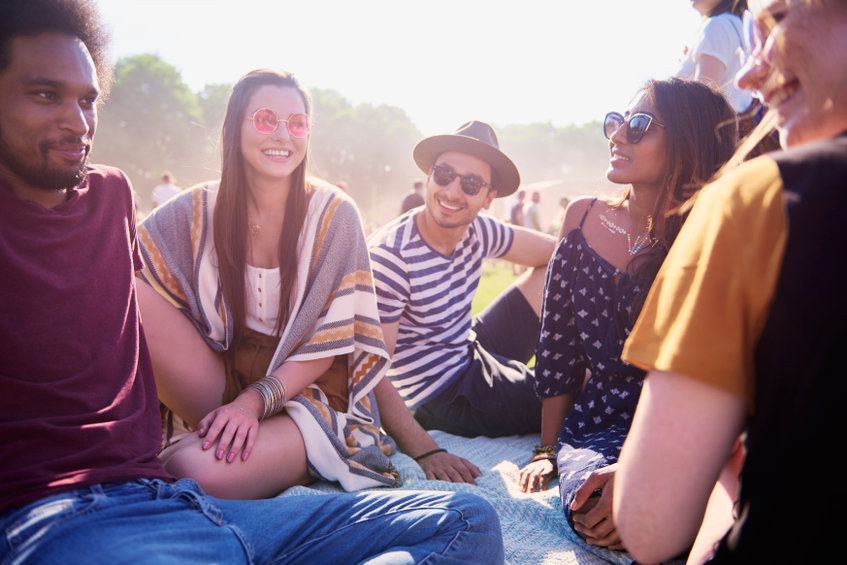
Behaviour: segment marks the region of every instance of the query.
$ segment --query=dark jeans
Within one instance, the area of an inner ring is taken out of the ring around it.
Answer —
[[[534,353],[539,339],[540,323],[532,308],[517,288],[510,287],[473,320],[472,328],[477,338],[469,344],[471,360],[465,372],[434,398],[414,410],[414,416],[425,429],[439,429],[453,434],[471,437],[482,435],[492,437],[539,432],[542,406],[533,388],[534,370],[525,366]]]

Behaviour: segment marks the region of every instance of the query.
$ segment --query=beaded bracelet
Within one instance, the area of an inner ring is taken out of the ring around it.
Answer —
[[[551,456],[554,458],[556,457],[556,445],[550,444],[543,446],[539,445],[535,445],[532,454],[533,458],[540,455]]]
[[[442,448],[437,448],[413,458],[416,462],[418,462],[423,459],[431,455],[442,452],[447,452],[447,450]]]

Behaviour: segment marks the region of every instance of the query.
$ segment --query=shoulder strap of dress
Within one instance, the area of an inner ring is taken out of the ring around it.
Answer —
[[[582,230],[582,227],[585,220],[588,214],[588,213],[593,206],[596,201],[597,201],[597,197],[596,197],[594,198],[593,198],[586,210],[581,220],[579,225],[579,229]]]

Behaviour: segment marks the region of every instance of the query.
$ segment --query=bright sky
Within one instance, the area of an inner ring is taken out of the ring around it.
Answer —
[[[152,52],[177,68],[188,85],[197,92],[208,83],[232,83],[249,70],[262,66],[292,71],[308,87],[333,89],[353,103],[387,104],[403,108],[424,135],[450,132],[469,119],[479,119],[499,126],[549,121],[558,127],[598,120],[609,110],[623,110],[643,80],[673,74],[684,46],[697,27],[699,16],[688,0],[373,0],[144,0],[98,0],[102,14],[113,34],[112,51],[114,58]]]

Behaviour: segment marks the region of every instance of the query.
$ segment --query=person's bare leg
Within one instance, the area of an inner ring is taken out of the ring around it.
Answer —
[[[188,318],[144,281],[136,279],[137,293],[143,328],[151,355],[159,399],[175,413],[195,427],[204,416],[221,405],[225,384],[225,372],[221,357],[208,346]]]
[[[254,499],[271,497],[292,486],[309,484],[311,479],[307,472],[306,451],[303,438],[298,427],[288,415],[281,414],[262,421],[254,448],[247,461],[242,461],[239,454],[231,463],[215,458],[216,443],[207,450],[201,450],[202,440],[195,432],[181,437],[178,443],[173,444],[162,453],[161,458],[167,470],[179,479],[185,477],[195,479],[207,493],[218,498],[237,499]]]

